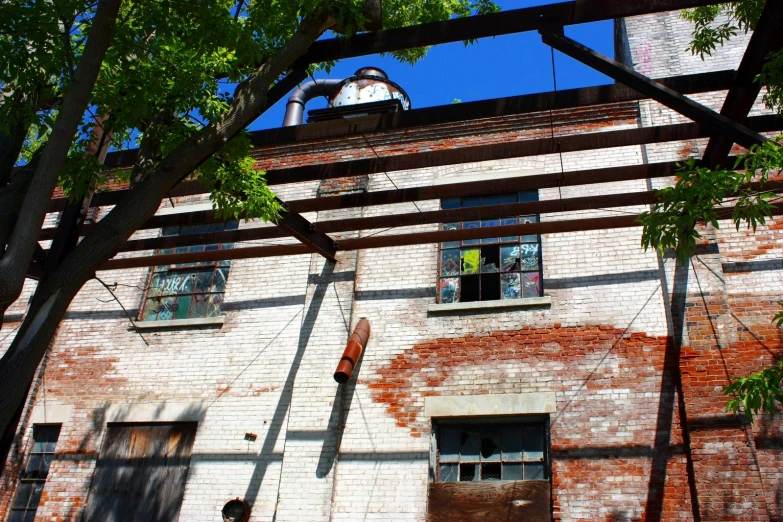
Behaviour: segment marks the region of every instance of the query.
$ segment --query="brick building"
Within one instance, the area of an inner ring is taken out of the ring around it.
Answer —
[[[89,281],[71,306],[35,382],[0,492],[0,512],[9,520],[122,520],[133,506],[139,520],[219,521],[224,504],[238,497],[251,507],[251,521],[448,520],[783,520],[783,434],[778,420],[762,416],[752,424],[725,412],[724,384],[772,363],[781,353],[781,335],[771,322],[783,284],[781,223],[775,220],[753,234],[724,223],[720,230],[708,230],[688,267],[640,247],[641,228],[635,227],[338,252],[336,264],[314,254],[244,259],[186,267],[162,266],[98,272],[133,320],[98,281]],[[667,162],[703,155],[707,138],[558,153],[555,138],[688,122],[685,118],[653,101],[643,100],[363,134],[346,138],[316,138],[256,150],[259,169],[276,169],[523,140],[552,140],[545,154],[374,174],[348,179],[275,185],[285,201],[497,178],[498,190],[479,197],[450,198],[305,213],[312,222],[505,202],[543,201],[650,190],[672,182],[663,178],[518,191],[505,189],[508,178]],[[673,12],[616,21],[616,57],[653,78],[737,68],[750,36],[740,35],[706,61],[684,52],[692,29]],[[362,359],[347,384],[336,384],[332,374],[359,318],[368,318],[372,331]],[[642,205],[524,216],[528,221],[607,217],[644,211]],[[0,343],[7,348],[34,286],[28,282],[23,296],[5,315]],[[163,204],[159,216],[210,209],[206,196],[185,196]],[[133,240],[203,231],[172,227],[139,231]],[[695,100],[720,110],[726,91],[693,94]],[[380,235],[439,230],[437,224],[397,227]],[[255,221],[220,225],[242,229],[270,226]],[[255,246],[286,243],[278,238],[254,241]],[[764,112],[759,101],[750,116]]]

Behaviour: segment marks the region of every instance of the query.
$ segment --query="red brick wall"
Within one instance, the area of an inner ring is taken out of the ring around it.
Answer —
[[[368,384],[375,402],[384,404],[389,415],[395,418],[398,426],[407,427],[414,438],[430,431],[429,419],[423,417],[423,397],[430,395],[553,391],[557,392],[557,412],[551,415],[551,445],[554,511],[568,514],[571,520],[593,521],[599,512],[609,520],[635,520],[648,510],[662,513],[658,520],[691,520],[690,499],[683,442],[673,394],[671,372],[664,372],[664,361],[672,346],[665,337],[657,338],[638,333],[624,335],[622,330],[610,326],[554,327],[542,329],[524,327],[519,330],[493,332],[487,335],[432,340],[407,349],[381,368]],[[664,442],[655,434],[662,432],[668,434]],[[662,381],[666,386],[662,396]]]

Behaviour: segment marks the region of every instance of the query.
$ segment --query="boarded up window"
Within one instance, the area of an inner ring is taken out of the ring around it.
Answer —
[[[550,492],[548,456],[548,419],[543,417],[530,417],[525,419],[493,422],[464,422],[442,421],[436,424],[437,459],[434,474],[436,483],[430,484],[428,499],[428,522],[448,521],[453,522],[504,521],[534,522],[551,520]]]
[[[178,520],[196,429],[196,423],[175,423],[177,424],[110,425],[101,452],[91,487],[85,518],[86,522],[108,522],[117,521],[140,522],[170,522]]]

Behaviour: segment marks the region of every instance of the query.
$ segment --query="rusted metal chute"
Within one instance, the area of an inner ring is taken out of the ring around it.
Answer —
[[[361,356],[370,336],[370,322],[365,318],[361,318],[348,340],[346,348],[334,374],[335,381],[342,384],[348,381]]]

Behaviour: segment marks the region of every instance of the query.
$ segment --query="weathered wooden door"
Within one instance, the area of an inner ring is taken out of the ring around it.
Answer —
[[[110,425],[97,464],[91,487],[84,520],[90,522],[173,522],[178,520],[196,429],[196,423],[183,423],[157,424]]]

